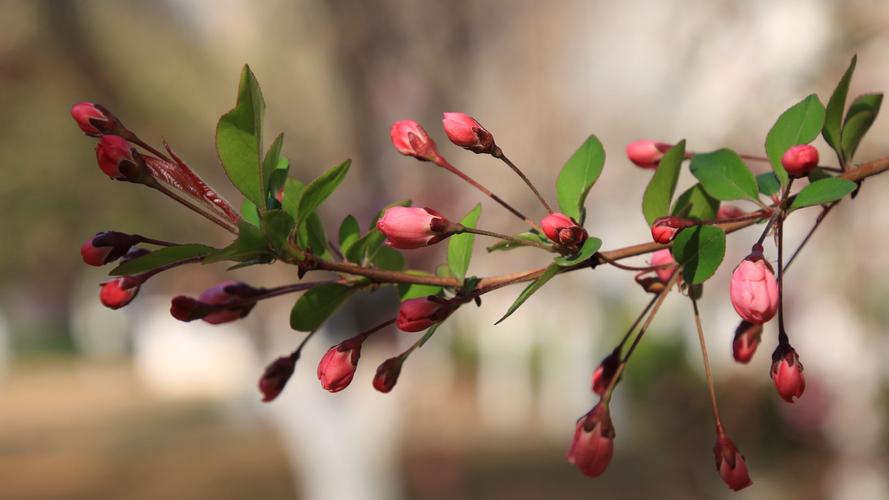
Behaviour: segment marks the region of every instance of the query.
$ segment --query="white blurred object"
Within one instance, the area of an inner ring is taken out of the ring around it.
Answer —
[[[140,296],[124,309],[112,310],[102,305],[98,298],[99,288],[91,273],[85,273],[84,279],[78,287],[72,303],[71,317],[71,334],[78,351],[88,357],[108,359],[121,356],[128,352],[130,345],[130,326],[131,318],[142,305]]]
[[[143,304],[134,320],[134,354],[136,371],[148,388],[162,396],[171,397],[203,397],[230,398],[242,395],[253,387],[259,374],[259,363],[250,337],[251,333],[244,328],[244,323],[240,322],[221,325],[211,325],[201,321],[186,323],[177,320],[169,314],[169,297],[139,297]]]
[[[0,310],[0,377],[6,374],[10,356],[10,349],[9,332],[5,315]]]

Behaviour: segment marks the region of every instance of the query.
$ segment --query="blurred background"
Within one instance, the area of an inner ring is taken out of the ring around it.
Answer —
[[[92,233],[112,229],[172,240],[225,245],[228,235],[153,191],[109,180],[95,167],[94,142],[76,129],[69,106],[83,99],[102,103],[152,144],[164,138],[205,178],[236,204],[241,198],[227,182],[213,150],[216,119],[233,106],[240,67],[249,62],[265,94],[267,142],[282,130],[293,173],[306,181],[349,156],[355,160],[347,181],[320,211],[330,228],[351,212],[365,225],[383,204],[406,197],[456,219],[482,200],[481,228],[510,233],[522,230],[521,223],[446,172],[398,155],[387,140],[389,123],[411,117],[425,125],[450,160],[528,214],[542,215],[533,198],[502,163],[449,146],[440,126],[441,111],[465,111],[477,117],[552,201],[557,170],[589,133],[598,134],[608,153],[605,171],[589,197],[587,228],[611,249],[650,238],[639,207],[649,174],[626,161],[622,148],[633,139],[680,140],[699,152],[724,146],[760,155],[766,132],[782,110],[813,91],[825,101],[855,52],[860,58],[849,95],[889,89],[889,9],[883,1],[517,1],[127,0],[114,1],[2,0],[0,22],[0,162],[0,229],[0,499],[355,499],[723,498],[872,500],[889,498],[888,307],[889,177],[869,180],[858,198],[835,209],[787,278],[788,328],[806,369],[807,391],[796,405],[779,401],[768,376],[775,326],[768,324],[758,353],[748,367],[731,361],[731,339],[738,320],[728,301],[727,278],[759,233],[755,227],[731,236],[725,265],[706,287],[702,308],[724,421],[749,463],[754,487],[732,496],[713,469],[713,427],[688,302],[671,295],[630,365],[612,408],[617,434],[615,457],[605,476],[589,480],[564,460],[576,419],[591,407],[590,374],[648,300],[627,272],[607,267],[560,277],[497,328],[492,325],[519,292],[515,286],[484,297],[484,307],[460,310],[405,366],[398,388],[384,396],[370,387],[376,364],[411,344],[416,337],[387,330],[368,341],[353,386],[333,396],[319,387],[315,363],[329,345],[392,316],[398,300],[390,288],[362,297],[340,312],[308,347],[283,395],[272,404],[261,405],[255,384],[265,365],[303,339],[287,325],[292,296],[263,302],[245,321],[224,326],[176,322],[168,312],[171,295],[194,295],[224,279],[224,265],[187,267],[152,279],[129,307],[114,312],[99,305],[97,285],[108,270],[83,266],[77,249]],[[488,256],[479,237],[471,272],[483,275],[541,266],[547,258],[529,249]],[[279,265],[241,269],[235,276],[259,287],[295,282],[294,270]],[[880,118],[858,151],[859,161],[889,155],[889,120]],[[430,269],[445,259],[442,246],[409,253],[411,266]],[[818,211],[795,214],[786,229],[790,246],[801,239]],[[827,164],[833,159],[824,141],[815,142]]]

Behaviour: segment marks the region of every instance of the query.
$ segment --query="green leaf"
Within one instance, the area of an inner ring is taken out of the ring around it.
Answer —
[[[847,69],[834,90],[828,102],[826,109],[822,135],[825,140],[837,153],[840,163],[844,164],[845,162],[842,156],[842,121],[849,85],[857,63],[857,55],[854,55],[851,60]]]
[[[241,74],[236,106],[220,118],[216,131],[216,145],[218,155],[227,175],[236,188],[257,207],[266,207],[261,160],[262,148],[262,123],[265,106],[259,85],[249,67],[245,65]]]
[[[286,212],[280,209],[269,210],[262,219],[262,229],[270,246],[280,255],[285,247],[289,236],[294,226],[293,218]]]
[[[760,193],[767,196],[771,196],[779,192],[781,186],[775,172],[768,172],[758,175],[756,178],[757,185]]]
[[[275,191],[272,191],[273,187],[271,182],[273,174],[278,171],[282,160],[281,153],[283,142],[283,133],[280,133],[276,138],[271,146],[268,150],[262,163],[262,175],[261,184],[263,191],[262,196],[269,208],[273,208],[271,202],[274,198]],[[289,162],[286,163],[289,167]]]
[[[584,243],[580,250],[576,255],[567,257],[565,256],[559,256],[554,259],[554,263],[562,267],[569,267],[580,263],[590,258],[601,248],[602,242],[600,239],[593,237],[589,237]]]
[[[296,218],[298,226],[325,201],[336,189],[343,180],[348,172],[352,161],[349,159],[334,167],[324,173],[307,185],[299,202],[297,218]]]
[[[502,240],[486,248],[487,252],[505,251],[532,246],[534,242],[548,244],[552,243],[542,235],[536,232],[522,232],[513,236],[519,240],[530,242],[528,244],[524,244],[512,241]]]
[[[810,183],[823,179],[834,177],[829,172],[824,169],[820,167],[816,167],[811,171],[807,177]]]
[[[495,324],[499,324],[512,314],[532,295],[551,279],[558,274],[561,268],[558,264],[552,264],[544,270],[542,275],[533,281],[522,291],[514,302],[508,309],[504,316],[499,319]]]
[[[404,283],[398,283],[399,298],[402,302],[413,298],[424,297],[431,295],[438,295],[443,291],[442,287],[432,285]],[[425,272],[409,270],[407,273],[413,275],[430,277],[434,275]]]
[[[719,201],[708,194],[700,183],[697,183],[678,196],[674,203],[671,215],[680,216],[686,218],[703,221],[707,221],[715,219],[717,215],[720,203]]]
[[[356,263],[363,263],[365,258],[372,260],[376,253],[382,246],[385,240],[384,236],[376,227],[376,223],[385,211],[385,210],[394,206],[411,206],[411,200],[400,200],[386,206],[379,211],[371,221],[368,231],[344,252],[347,260]]]
[[[323,223],[320,217],[317,213],[312,213],[301,227],[298,228],[298,241],[300,248],[309,248],[314,255],[323,259],[328,260],[332,257]]]
[[[260,223],[260,216],[256,206],[249,199],[244,199],[242,202],[240,211],[242,219],[250,223],[255,226],[259,227]]]
[[[203,257],[218,250],[209,246],[198,244],[187,244],[175,246],[166,247],[153,251],[150,253],[120,264],[109,273],[114,276],[123,276],[137,274],[156,269],[171,264],[183,261],[197,257]]]
[[[231,244],[224,248],[213,252],[209,254],[203,259],[202,264],[208,264],[228,260],[243,262],[256,259],[270,259],[272,256],[268,247],[268,241],[264,233],[257,227],[245,221],[239,222],[239,235]]]
[[[291,310],[290,323],[292,329],[305,332],[311,332],[316,330],[356,291],[351,287],[339,284],[324,284],[306,291],[297,301]]]
[[[556,182],[557,200],[562,213],[578,221],[582,221],[583,204],[588,193],[600,175],[604,166],[605,156],[604,148],[598,138],[594,135],[590,135],[586,140],[568,160],[561,169]]]
[[[305,189],[305,185],[300,181],[292,177],[288,177],[285,181],[284,186],[284,192],[282,200],[282,209],[289,214],[295,220],[297,219],[298,207],[303,193]]]
[[[782,186],[786,185],[788,181],[788,176],[781,163],[782,156],[792,146],[811,143],[818,136],[822,129],[825,117],[825,109],[821,102],[815,94],[811,94],[785,111],[778,119],[767,135],[765,143],[765,149],[774,171]]]
[[[466,233],[450,236],[448,243],[448,265],[451,271],[452,275],[461,281],[465,278],[465,274],[468,269],[471,259],[474,241],[474,234]],[[481,205],[477,204],[460,222],[463,226],[470,228],[475,228],[481,212]]]
[[[383,246],[378,251],[374,257],[373,262],[374,266],[381,269],[393,271],[403,271],[406,267],[406,261],[403,255],[398,251],[392,248]]]
[[[803,188],[794,198],[790,206],[790,210],[794,210],[805,207],[824,204],[839,200],[856,189],[856,183],[839,177],[833,177],[816,181]]]
[[[883,97],[883,93],[875,93],[861,95],[854,100],[850,106],[843,125],[842,134],[842,148],[844,157],[847,163],[852,160],[860,142],[875,120],[879,111]]]
[[[350,249],[358,240],[360,236],[360,227],[356,218],[351,215],[347,215],[342,221],[338,232],[340,249],[343,255],[347,255]]]
[[[701,225],[683,229],[673,240],[672,253],[678,264],[682,266],[682,277],[688,283],[694,285],[702,283],[713,276],[724,258],[725,252],[725,232],[717,226]]]
[[[280,208],[282,204],[277,198],[278,193],[283,190],[285,183],[288,178],[289,168],[289,160],[283,156],[279,156],[277,167],[272,171],[268,185],[268,205],[271,209],[273,207]]]
[[[752,173],[737,153],[729,149],[720,149],[710,153],[698,153],[693,156],[690,167],[692,173],[700,182],[708,194],[721,201],[726,201],[746,199],[754,201],[758,199],[757,183]]]
[[[643,196],[642,211],[649,226],[658,218],[668,214],[671,201],[677,185],[681,164],[685,156],[685,140],[682,140],[665,153],[647,186]]]

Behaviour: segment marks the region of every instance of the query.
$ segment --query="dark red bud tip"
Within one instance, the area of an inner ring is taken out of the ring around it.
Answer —
[[[393,389],[397,382],[400,374],[404,359],[400,356],[385,360],[377,369],[373,382],[373,387],[380,392],[384,393],[388,393]]]
[[[138,239],[131,235],[114,231],[99,232],[93,237],[86,241],[81,247],[81,255],[84,262],[89,265],[96,266],[100,266],[116,260],[128,254],[132,246],[138,243]]]
[[[747,487],[752,484],[747,468],[745,460],[736,447],[732,440],[722,433],[718,438],[713,450],[714,452],[716,468],[723,480],[730,489],[734,491],[738,491]]]
[[[806,387],[805,379],[803,375],[803,366],[799,360],[797,352],[789,344],[779,344],[772,356],[773,362],[771,367],[770,374],[776,389],[782,399],[789,403],[793,403],[795,398],[801,397]]]
[[[280,394],[293,374],[298,355],[292,355],[290,356],[280,357],[267,366],[263,374],[258,383],[258,388],[262,395],[262,402],[271,402]]]
[[[797,145],[790,148],[785,152],[781,159],[782,166],[784,167],[790,177],[796,178],[805,177],[818,165],[819,159],[819,154],[817,149],[813,146],[805,144],[803,145]]]
[[[487,130],[476,120],[472,117],[466,114],[457,112],[447,112],[443,114],[442,123],[448,138],[456,145],[479,154],[483,153],[492,154],[496,147],[492,134]]]
[[[390,137],[393,145],[399,153],[407,156],[411,156],[424,161],[434,161],[440,157],[434,142],[420,124],[412,120],[401,120],[396,122],[391,126],[390,133]]]
[[[396,325],[399,330],[406,332],[419,332],[427,329],[433,325],[442,321],[452,312],[454,306],[436,297],[431,296],[411,299],[405,301],[401,304],[396,321]]]
[[[584,474],[591,477],[596,477],[602,474],[609,465],[613,455],[613,443],[615,436],[607,406],[599,402],[592,410],[577,421],[574,435],[567,456],[568,461],[573,464]]]
[[[587,231],[565,214],[559,213],[554,213],[544,217],[541,221],[541,227],[548,238],[558,244],[569,247],[580,247],[588,237]]]
[[[761,339],[761,335],[763,331],[763,325],[751,323],[747,321],[742,320],[736,329],[732,346],[733,356],[736,362],[746,364],[751,360],[756,351]]]
[[[671,242],[679,231],[684,228],[693,225],[693,221],[679,217],[673,216],[667,216],[656,219],[653,223],[651,229],[652,238],[656,243],[667,244]]]
[[[139,280],[130,276],[126,276],[113,279],[100,284],[100,300],[102,304],[111,309],[118,309],[127,305],[135,298],[139,291]]]
[[[74,119],[81,130],[89,136],[98,137],[104,134],[117,134],[122,133],[123,128],[118,119],[106,109],[100,105],[90,102],[80,102],[71,107],[71,115]]]
[[[177,296],[172,299],[170,312],[173,317],[181,321],[188,322],[192,321],[196,319],[200,319],[200,315],[196,314],[199,308],[199,302],[192,298],[185,296]]]
[[[592,391],[599,395],[603,395],[606,390],[609,386],[616,372],[620,361],[618,351],[614,351],[603,359],[599,366],[595,370],[592,377]]]
[[[137,181],[141,180],[145,170],[144,164],[137,160],[135,149],[122,137],[115,135],[104,135],[97,144],[96,153],[98,165],[105,174],[112,178],[119,180]]]

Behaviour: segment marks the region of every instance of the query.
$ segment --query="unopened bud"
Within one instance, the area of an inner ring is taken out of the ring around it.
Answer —
[[[553,213],[548,215],[541,220],[541,227],[548,238],[558,244],[569,247],[580,247],[588,237],[587,231],[565,214],[559,213]]]
[[[281,393],[294,372],[296,362],[299,356],[298,352],[291,355],[278,358],[266,367],[264,372],[258,383],[258,387],[263,396],[262,401],[269,402],[275,399]]]
[[[390,133],[390,137],[393,145],[399,153],[408,156],[412,156],[423,161],[432,161],[436,159],[440,156],[433,141],[423,127],[413,120],[401,120],[396,122],[391,126]]]
[[[185,322],[201,319],[208,323],[219,324],[234,321],[248,315],[257,302],[255,298],[264,291],[240,282],[230,281],[219,284],[204,291],[195,299],[184,296],[178,296],[172,299],[171,308],[171,313],[175,318]]]
[[[93,237],[87,240],[81,247],[81,255],[84,262],[89,265],[94,266],[100,266],[114,261],[127,254],[131,247],[139,242],[139,239],[131,235],[115,231],[99,232]]]
[[[377,222],[376,226],[386,237],[386,244],[391,247],[402,249],[413,249],[434,244],[450,236],[448,230],[451,223],[437,211],[427,208],[395,206],[387,209]]]
[[[140,183],[148,173],[147,168],[133,147],[122,137],[115,135],[103,135],[96,146],[96,154],[99,167],[105,174],[114,179]]]
[[[751,323],[742,319],[735,331],[732,348],[735,361],[745,364],[751,360],[761,341],[761,335],[763,331],[763,325]]]
[[[106,281],[100,284],[100,292],[99,296],[102,304],[111,309],[118,309],[127,305],[135,298],[139,291],[141,283],[139,279],[131,276],[125,276]]]
[[[396,324],[397,328],[405,332],[417,332],[425,330],[437,323],[443,321],[453,311],[453,306],[445,300],[434,296],[416,298],[407,300],[401,303],[396,320]]]
[[[338,392],[344,389],[351,383],[360,357],[362,344],[366,336],[358,335],[330,348],[320,361],[318,366],[317,375],[322,387],[330,392]]]
[[[716,218],[719,220],[732,219],[738,218],[747,215],[747,212],[740,208],[734,205],[726,203],[722,203],[719,207]]]
[[[102,106],[98,104],[89,102],[80,102],[71,107],[71,113],[72,116],[81,130],[89,136],[98,137],[105,134],[113,134],[118,135],[124,132],[125,129],[119,120],[112,113]]]
[[[778,307],[778,286],[771,265],[764,259],[762,245],[756,245],[751,253],[733,271],[730,287],[730,296],[732,305],[741,318],[751,323],[757,323],[761,324],[769,321],[776,314]]]
[[[694,222],[690,220],[675,216],[665,216],[657,219],[652,223],[651,230],[652,237],[655,242],[663,244],[667,244],[671,242],[679,231],[694,224]]]
[[[803,366],[800,362],[797,352],[788,344],[780,343],[773,353],[772,358],[773,362],[770,371],[770,375],[779,394],[786,402],[793,403],[795,398],[800,398],[806,388],[805,379],[803,375]]]
[[[714,447],[715,465],[722,479],[731,490],[736,491],[743,489],[752,484],[747,468],[744,457],[740,453],[732,440],[723,434],[720,434]]]
[[[380,392],[385,393],[390,392],[397,383],[402,367],[404,360],[403,356],[398,356],[386,360],[377,368],[375,376],[373,380],[373,387]]]
[[[819,159],[819,154],[817,149],[813,146],[808,144],[797,145],[790,148],[784,153],[781,159],[782,165],[790,177],[795,178],[805,177],[818,165]]]
[[[456,145],[479,154],[482,153],[490,154],[494,152],[496,146],[492,134],[487,130],[476,120],[472,117],[466,114],[457,112],[447,112],[443,114],[443,125],[448,138]]]
[[[613,456],[613,443],[615,436],[607,405],[600,402],[592,410],[577,421],[574,435],[567,456],[568,461],[573,464],[584,474],[591,477],[596,477],[602,474],[608,466]]]
[[[656,169],[665,152],[670,149],[671,145],[649,140],[638,140],[627,145],[626,152],[628,159],[639,167],[647,169]]]
[[[653,253],[650,262],[652,267],[658,267],[655,271],[660,281],[665,284],[669,282],[676,268],[676,262],[669,248],[664,248]]]
[[[616,350],[604,358],[594,372],[592,378],[592,391],[601,396],[609,386],[618,368],[620,361],[619,352]]]

